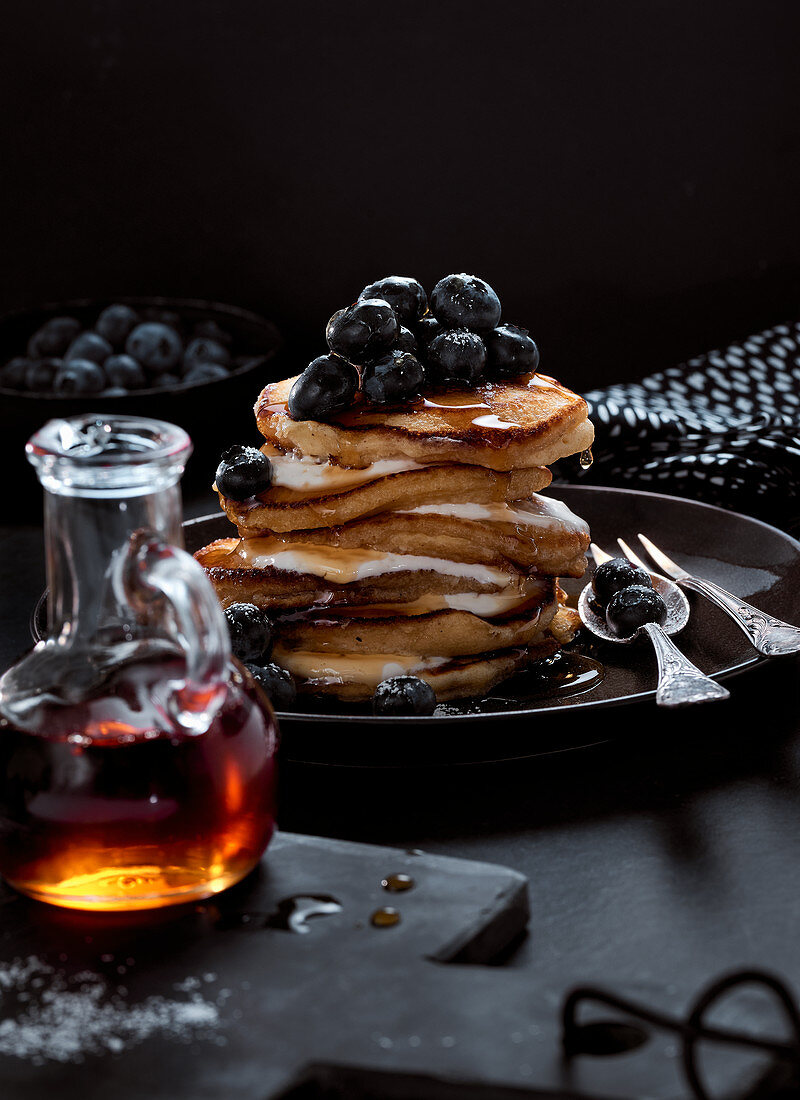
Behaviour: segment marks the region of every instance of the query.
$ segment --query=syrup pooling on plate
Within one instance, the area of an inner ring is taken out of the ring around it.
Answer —
[[[596,659],[575,651],[563,650],[555,656],[535,663],[530,669],[520,672],[503,687],[503,693],[491,693],[482,699],[469,702],[439,705],[435,713],[441,717],[467,715],[493,714],[528,709],[526,704],[533,702],[538,706],[564,698],[589,692],[598,686],[605,676],[605,667]]]

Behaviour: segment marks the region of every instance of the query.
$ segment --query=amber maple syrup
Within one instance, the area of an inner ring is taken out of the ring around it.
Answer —
[[[26,448],[45,489],[45,540],[49,596],[47,637],[0,678],[0,873],[13,887],[38,900],[77,909],[120,910],[162,907],[213,895],[244,877],[260,859],[274,830],[276,725],[269,703],[246,670],[232,661],[226,623],[215,594],[201,568],[181,548],[179,479],[190,450],[188,435],[172,424],[135,418],[86,416],[48,422]]]
[[[275,800],[274,725],[247,673],[233,673],[227,699],[206,732],[200,735],[175,734],[168,726],[159,704],[158,687],[179,672],[179,662],[154,661],[134,664],[113,674],[100,695],[73,705],[52,704],[36,717],[39,732],[25,731],[0,718],[0,865],[9,884],[38,900],[81,909],[134,909],[204,898],[243,878],[255,865],[273,833]]]

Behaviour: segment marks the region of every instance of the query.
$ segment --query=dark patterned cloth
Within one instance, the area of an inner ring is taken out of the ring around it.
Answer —
[[[800,324],[780,325],[721,351],[715,351],[646,378],[642,382],[614,385],[585,394],[595,426],[594,465],[584,473],[567,468],[558,472],[561,478],[596,484],[637,488],[699,500],[758,517],[794,534],[800,530]]]

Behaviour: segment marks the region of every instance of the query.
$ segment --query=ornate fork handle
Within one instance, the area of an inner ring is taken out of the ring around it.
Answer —
[[[691,577],[681,579],[681,584],[702,594],[727,613],[730,618],[741,628],[758,651],[767,656],[787,655],[800,652],[800,629],[773,617],[733,595],[712,582]]]
[[[723,699],[730,696],[726,688],[704,674],[682,654],[658,624],[646,623],[643,627],[651,639],[657,656],[659,676],[656,698],[657,705],[675,707],[699,702]]]

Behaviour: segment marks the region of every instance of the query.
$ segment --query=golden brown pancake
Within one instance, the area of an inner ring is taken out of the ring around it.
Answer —
[[[463,610],[443,610],[420,614],[407,615],[374,612],[371,616],[363,613],[365,609],[352,609],[352,614],[340,615],[325,611],[282,618],[276,622],[276,633],[283,649],[347,655],[368,655],[392,652],[405,655],[463,656],[530,644],[550,625],[558,609],[554,581],[541,582],[539,595],[532,596],[523,613],[489,620]]]
[[[387,552],[338,549],[334,552],[323,546],[269,543],[265,548],[262,540],[218,539],[193,555],[205,569],[224,607],[235,602],[249,602],[266,610],[319,606],[365,606],[382,603],[406,604],[426,596],[441,594],[519,595],[521,601],[526,593],[526,576],[510,563],[491,565],[434,559],[420,561],[419,555],[398,555]],[[386,568],[384,572],[374,572],[372,562]]]
[[[516,565],[550,575],[582,576],[585,570],[589,536],[588,526],[559,502],[535,495],[530,501],[473,503],[469,502],[426,503],[408,511],[387,512],[343,525],[271,534],[270,538],[288,546],[294,543],[370,549],[408,554],[421,554],[467,562],[498,564],[509,561]],[[240,529],[242,535],[254,540],[256,532]]]
[[[334,457],[346,465],[361,466],[374,461],[401,456],[420,462],[472,464],[494,470],[508,471],[525,467],[546,466],[559,459],[590,448],[594,431],[587,417],[587,402],[547,376],[530,374],[511,381],[488,382],[469,390],[435,390],[410,407],[386,411],[369,406],[359,394],[353,408],[328,423],[292,420],[285,406],[295,377],[267,385],[256,402],[255,411],[259,431],[269,441],[286,450],[294,450],[306,456]]]
[[[458,656],[433,656],[385,652],[381,654],[349,654],[292,649],[279,642],[273,651],[273,659],[293,673],[300,693],[335,696],[343,700],[368,700],[381,680],[398,675],[415,675],[426,681],[434,689],[438,702],[483,695],[492,687],[537,660],[551,655],[573,638],[580,621],[576,612],[561,606],[547,627],[535,633],[526,645]]]
[[[267,385],[256,403],[256,418],[272,468],[272,485],[258,496],[239,503],[220,496],[220,503],[242,537],[217,540],[196,553],[225,608],[235,602],[250,602],[268,611],[276,623],[273,659],[295,675],[299,691],[351,700],[370,699],[379,681],[401,673],[419,676],[431,685],[440,701],[483,695],[498,682],[571,640],[580,620],[565,605],[558,575],[582,576],[590,536],[585,523],[556,501],[536,495],[551,482],[548,464],[591,447],[593,435],[585,401],[549,377],[533,374],[510,381],[486,383],[471,390],[431,391],[411,406],[391,410],[369,406],[359,394],[352,408],[329,423],[292,420],[285,405],[295,378]]]
[[[552,636],[544,634],[528,646],[463,657],[437,658],[404,657],[400,655],[384,655],[376,657],[341,658],[276,647],[272,658],[292,673],[301,694],[333,696],[345,701],[365,701],[370,699],[378,683],[389,677],[399,675],[414,675],[426,681],[433,688],[438,702],[484,695],[494,686],[532,663],[557,651],[559,644]]]
[[[338,493],[312,495],[282,486],[274,487],[244,502],[233,501],[219,494],[221,504],[228,517],[243,533],[282,532],[337,526],[386,511],[413,507],[427,503],[459,501],[475,503],[526,499],[550,484],[551,476],[549,470],[539,467],[501,472],[468,465],[440,465],[396,473]]]

